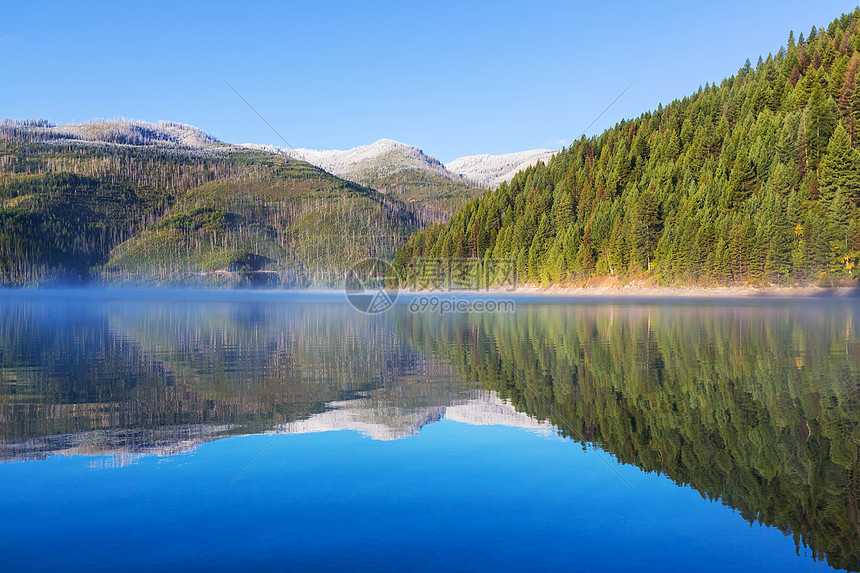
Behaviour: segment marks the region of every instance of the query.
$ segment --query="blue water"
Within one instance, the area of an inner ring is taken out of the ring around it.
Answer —
[[[342,571],[451,570],[455,571],[594,570],[806,571],[830,569],[795,553],[793,542],[776,530],[749,525],[722,504],[705,501],[693,490],[600,457],[565,440],[497,426],[476,427],[447,420],[424,429],[420,436],[392,442],[375,441],[348,431],[280,437],[262,458],[230,489],[229,484],[254,457],[272,442],[273,436],[236,437],[205,444],[197,452],[165,458],[145,457],[126,467],[94,470],[92,457],[56,457],[43,461],[0,466],[4,494],[0,503],[0,545],[6,570],[125,571],[171,570]]]
[[[857,411],[851,388],[860,388],[855,302],[788,304],[753,303],[744,311],[722,303],[711,308],[667,302],[617,305],[520,301],[513,316],[415,316],[400,305],[385,316],[360,315],[336,295],[199,294],[72,293],[10,294],[0,300],[0,544],[0,567],[5,571],[691,571],[829,571],[851,557],[853,531],[838,503],[851,503],[851,428]],[[802,517],[825,532],[811,537],[816,553],[795,541],[793,516],[810,492],[824,493],[820,514]],[[456,422],[445,413],[454,403],[496,408],[498,418]],[[716,380],[687,380],[707,360],[713,360]],[[701,394],[661,393],[674,382],[699,384]],[[542,411],[563,420],[563,437],[546,422],[534,429]],[[726,428],[752,423],[750,436],[732,437]],[[786,443],[760,442],[772,426]],[[752,421],[719,422],[748,411]],[[324,416],[341,413],[353,416],[347,424]],[[685,436],[680,450],[671,453],[678,432]],[[327,419],[323,427],[289,425]],[[583,436],[602,424],[603,438]],[[517,409],[498,393],[507,386]],[[850,428],[844,439],[833,436],[836,427]],[[809,451],[826,452],[811,466]],[[625,399],[624,417],[612,412]]]

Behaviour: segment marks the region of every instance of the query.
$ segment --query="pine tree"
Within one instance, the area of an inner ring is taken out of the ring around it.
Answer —
[[[737,207],[745,201],[750,195],[755,187],[757,178],[754,167],[748,156],[748,152],[744,150],[739,155],[732,168],[727,189],[727,200],[726,205],[729,207]]]
[[[630,221],[630,225],[634,251],[637,262],[650,271],[651,267],[651,261],[659,236],[659,207],[651,187],[640,194],[635,204]]]
[[[816,81],[813,86],[806,112],[806,123],[805,146],[808,159],[813,168],[817,165],[824,151],[837,122],[837,110],[835,102],[827,96],[821,83]]]
[[[841,189],[847,197],[860,198],[860,157],[857,150],[851,147],[848,134],[840,122],[836,128],[824,154],[818,171],[819,193],[822,202],[829,206]]]
[[[541,273],[543,264],[543,256],[546,253],[555,234],[550,218],[545,212],[541,217],[539,226],[528,251],[529,261],[529,275],[533,281],[539,281],[541,277]]]
[[[767,232],[767,249],[764,269],[768,280],[779,283],[783,283],[788,279],[791,269],[791,255],[794,241],[793,230],[787,217],[785,209],[777,196],[770,194],[766,202],[764,217],[769,228]]]
[[[574,221],[575,215],[575,209],[572,194],[566,185],[560,185],[556,190],[552,210],[552,217],[554,225],[557,230],[561,230],[569,228]]]
[[[860,109],[855,109],[855,90],[857,79],[857,72],[860,65],[860,53],[854,52],[847,65],[842,82],[838,97],[837,105],[848,127],[849,136],[852,143],[856,140],[856,133],[855,112],[860,111]]]

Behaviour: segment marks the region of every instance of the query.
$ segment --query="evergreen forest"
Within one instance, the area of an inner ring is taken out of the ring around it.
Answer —
[[[596,277],[661,284],[731,285],[855,284],[860,246],[860,73],[860,13],[859,9],[805,34],[790,33],[784,46],[753,64],[748,60],[733,77],[704,85],[695,93],[618,124],[597,137],[579,139],[548,161],[518,173],[511,182],[467,203],[448,222],[421,229],[398,252],[396,262],[404,275],[412,276],[439,259],[516,260],[520,283],[583,283]]]

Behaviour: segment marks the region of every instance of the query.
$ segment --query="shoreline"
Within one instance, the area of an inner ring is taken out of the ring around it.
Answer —
[[[475,298],[483,296],[497,298],[591,299],[595,300],[642,299],[801,299],[845,299],[860,298],[860,287],[780,286],[717,286],[713,287],[691,286],[673,286],[657,287],[638,284],[584,285],[579,286],[567,285],[540,286],[532,284],[508,288],[432,290],[405,288],[398,289],[398,296],[413,298],[423,296],[449,299],[458,297]],[[171,293],[202,293],[204,300],[223,297],[234,298],[243,294],[266,299],[280,295],[317,296],[345,296],[343,288],[325,287],[293,288],[231,288],[160,285],[111,286],[107,285],[53,285],[45,287],[0,287],[0,297],[29,295],[90,296],[97,295],[122,298],[133,298],[139,296],[169,297]]]
[[[620,298],[789,298],[843,298],[860,297],[860,287],[831,287],[803,286],[781,287],[777,286],[755,287],[751,286],[711,287],[684,286],[666,287],[653,287],[637,285],[597,286],[546,286],[526,285],[511,290],[495,288],[477,290],[471,289],[440,291],[414,290],[407,288],[399,290],[401,294],[412,296],[428,296],[447,297],[461,295],[471,297],[483,295],[498,297],[509,296],[514,298],[523,297],[615,299]]]

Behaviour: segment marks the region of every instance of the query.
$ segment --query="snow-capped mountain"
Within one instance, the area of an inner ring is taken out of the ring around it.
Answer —
[[[540,161],[547,161],[555,151],[549,150],[534,150],[502,155],[477,155],[459,158],[446,165],[416,147],[389,139],[382,139],[371,144],[345,150],[321,150],[253,144],[236,145],[222,142],[193,126],[167,121],[155,123],[120,119],[93,121],[81,124],[53,125],[44,120],[17,122],[8,120],[0,124],[0,132],[26,132],[26,137],[45,142],[62,142],[73,140],[94,146],[115,145],[149,146],[189,153],[208,155],[228,152],[244,148],[279,154],[308,162],[334,175],[394,197],[409,205],[414,216],[427,223],[446,220],[467,201],[504,181],[509,181],[515,173]]]
[[[482,192],[481,186],[448,171],[440,161],[424,153],[421,149],[388,139],[383,139],[372,144],[345,150],[330,150],[296,149],[248,144],[244,147],[267,151],[306,161],[334,175],[399,199],[410,206],[416,216],[426,222],[445,220],[464,203]]]
[[[497,155],[482,154],[462,157],[445,164],[447,170],[484,187],[495,187],[504,182],[509,182],[517,172],[534,165],[539,161],[546,163],[558,150],[536,149],[514,153]]]
[[[388,139],[382,139],[371,144],[346,150],[317,150],[302,148],[297,149],[255,144],[244,144],[245,147],[263,150],[281,154],[306,161],[340,177],[362,183],[371,178],[389,177],[408,170],[418,170],[430,172],[454,181],[459,180],[458,176],[448,171],[440,161],[426,154],[419,148]]]
[[[31,135],[42,141],[59,140],[75,140],[87,142],[100,142],[112,144],[141,145],[152,145],[162,147],[177,147],[199,149],[215,146],[226,146],[196,127],[175,122],[163,121],[155,123],[121,119],[119,120],[99,120],[79,124],[53,125],[45,121],[37,121],[18,124],[7,121],[0,128],[7,130],[26,129]]]
[[[345,150],[318,150],[303,148],[298,149],[248,143],[240,146],[279,154],[306,161],[336,176],[386,192],[404,193],[404,186],[430,186],[443,195],[460,195],[467,189],[494,187],[504,181],[509,181],[515,173],[540,161],[547,161],[557,151],[541,149],[501,155],[482,154],[458,158],[446,164],[426,154],[419,148],[389,139],[382,139],[371,144]],[[221,142],[194,126],[168,121],[154,123],[132,120],[121,119],[117,120],[99,120],[79,124],[53,125],[41,120],[30,122],[25,126],[7,123],[0,127],[9,130],[25,128],[41,140],[74,140],[112,144],[145,145],[191,149],[230,149],[232,145]]]
[[[516,173],[541,161],[547,162],[558,150],[538,149],[500,155],[482,154],[462,157],[445,164],[416,147],[388,139],[383,139],[371,144],[346,150],[318,150],[302,148],[294,149],[267,145],[247,144],[242,146],[281,154],[306,161],[340,177],[365,185],[375,179],[391,177],[405,171],[414,170],[429,172],[453,181],[459,181],[483,188],[496,186],[505,181],[510,181]]]

